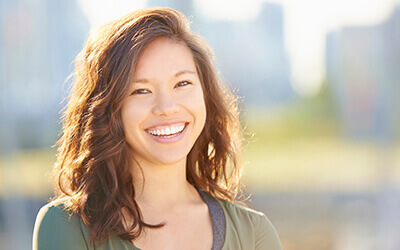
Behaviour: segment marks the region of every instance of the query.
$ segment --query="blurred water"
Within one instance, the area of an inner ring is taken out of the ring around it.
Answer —
[[[294,249],[298,250],[315,249],[350,250],[377,250],[381,249],[390,250],[400,249],[400,239],[396,236],[398,233],[398,218],[386,218],[382,225],[381,210],[384,205],[383,211],[389,213],[386,201],[395,202],[398,208],[399,200],[399,190],[393,190],[390,192],[385,191],[372,194],[367,192],[350,194],[349,193],[289,194],[263,195],[253,195],[253,202],[254,206],[267,214],[275,226],[280,236],[285,249]]]

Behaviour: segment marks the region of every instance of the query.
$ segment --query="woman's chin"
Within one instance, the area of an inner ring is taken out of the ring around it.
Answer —
[[[179,164],[179,163],[184,162],[184,164],[186,164],[186,160],[187,156],[185,155],[177,156],[171,155],[167,155],[163,157],[159,155],[155,158],[155,160],[154,162],[158,165],[162,165],[167,166]]]

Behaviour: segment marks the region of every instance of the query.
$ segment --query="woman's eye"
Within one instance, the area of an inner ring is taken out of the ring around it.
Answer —
[[[191,82],[187,81],[184,81],[180,82],[176,85],[177,87],[186,86],[192,84]]]
[[[134,91],[133,90],[132,95],[137,94],[141,95],[139,94],[146,94],[151,92],[145,89],[139,89]]]

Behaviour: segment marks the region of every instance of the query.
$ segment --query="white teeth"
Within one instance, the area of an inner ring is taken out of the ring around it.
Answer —
[[[171,134],[175,134],[177,131],[175,127],[171,127]]]
[[[170,127],[161,128],[161,129],[148,130],[149,133],[153,135],[159,136],[162,135],[164,136],[174,134],[181,132],[185,128],[185,124],[181,124],[183,125],[174,125]]]

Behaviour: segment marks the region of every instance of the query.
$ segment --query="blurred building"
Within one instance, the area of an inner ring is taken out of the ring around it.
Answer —
[[[183,13],[187,17],[191,16],[195,14],[195,10],[193,0],[148,0],[147,2],[147,6],[150,7],[160,7],[158,6],[169,7],[175,9]]]
[[[337,107],[340,112],[344,131],[351,136],[360,138],[371,137],[386,141],[395,141],[397,126],[399,124],[400,90],[400,7],[398,7],[387,21],[379,25],[359,27],[346,27],[328,34],[327,39],[326,54],[327,76],[331,87],[335,95]]]
[[[59,112],[63,105],[61,104],[62,98],[69,85],[63,85],[66,78],[73,69],[73,60],[82,47],[86,35],[89,29],[88,23],[76,1],[48,0],[2,0],[0,4],[0,100],[0,153],[14,148],[18,148],[47,146],[55,142],[60,127],[57,122],[60,116]]]
[[[223,21],[202,19],[200,23],[200,31],[211,44],[216,54],[216,60],[223,76],[230,85],[239,90],[239,95],[244,96],[244,102],[251,105],[265,106],[278,104],[287,102],[293,99],[295,96],[290,80],[290,63],[284,47],[283,16],[283,10],[281,5],[269,3],[264,3],[258,16],[246,21]]]

